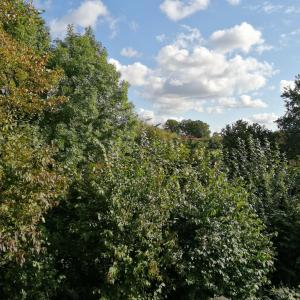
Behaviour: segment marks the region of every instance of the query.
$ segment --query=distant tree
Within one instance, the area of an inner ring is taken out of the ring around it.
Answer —
[[[191,136],[197,138],[208,138],[210,135],[209,125],[206,123],[202,121],[198,120],[193,120],[187,119],[189,120],[184,120],[180,122],[180,129],[181,133],[187,136]]]
[[[172,119],[168,119],[165,124],[164,127],[164,129],[171,131],[171,132],[179,134],[180,132],[180,122],[179,122],[176,120]]]
[[[283,92],[282,96],[285,101],[286,112],[285,115],[277,120],[277,123],[280,129],[284,132],[286,144],[286,148],[287,152],[289,158],[294,158],[298,155],[300,155],[300,75],[298,75],[295,80],[295,87],[293,88],[289,87],[285,88],[284,92]]]

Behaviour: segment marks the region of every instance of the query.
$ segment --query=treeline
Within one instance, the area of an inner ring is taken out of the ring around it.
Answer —
[[[37,10],[23,0],[1,0],[0,6],[0,299],[19,300],[78,299],[209,299],[222,296],[232,299],[299,299],[300,271],[300,167],[299,161],[300,79],[296,78],[294,89],[287,89],[284,95],[287,112],[278,122],[281,130],[276,135],[257,124],[251,125],[241,121],[225,128],[220,136],[214,136],[204,143],[182,141],[177,135],[209,137],[208,125],[200,121],[168,122],[165,130],[146,125],[139,121],[127,97],[128,84],[120,80],[120,75],[108,61],[105,48],[95,40],[90,28],[81,36],[70,27],[65,39],[51,43],[48,31]],[[171,125],[177,129],[170,133]]]

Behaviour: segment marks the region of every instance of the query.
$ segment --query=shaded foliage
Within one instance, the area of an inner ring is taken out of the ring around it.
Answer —
[[[270,143],[272,147],[276,141],[273,132],[262,126],[256,123],[250,124],[248,122],[241,120],[237,120],[234,124],[226,126],[221,132],[222,138],[222,142],[224,149],[232,149],[238,147],[239,140],[247,140],[251,135],[253,139],[258,139],[262,145],[266,142]]]
[[[138,138],[138,143],[124,148],[117,157],[108,153],[103,153],[102,163],[92,164],[86,171],[82,185],[83,193],[67,204],[67,211],[59,208],[49,220],[49,227],[56,227],[52,242],[53,250],[58,249],[56,261],[61,262],[58,266],[59,271],[66,279],[58,298],[72,294],[74,298],[85,299],[161,299],[167,297],[171,299],[197,299],[202,296],[204,300],[219,294],[239,298],[252,297],[267,280],[267,275],[272,265],[272,254],[268,238],[262,235],[263,226],[247,204],[247,193],[241,188],[231,186],[220,169],[220,161],[217,152],[213,158],[202,150],[191,156],[189,151],[182,143],[164,142],[148,136],[146,132]],[[60,216],[67,215],[67,220]]]
[[[292,287],[296,287],[299,285],[300,271],[299,261],[300,257],[299,223],[300,217],[300,194],[298,189],[299,183],[299,174],[296,170],[292,173],[288,166],[287,162],[278,150],[272,148],[266,139],[263,144],[258,139],[254,139],[251,135],[245,140],[237,139],[237,147],[226,151],[224,159],[229,173],[230,178],[234,181],[238,179],[243,181],[250,195],[249,201],[266,225],[269,233],[273,235],[273,241],[277,255],[275,263],[275,271],[272,278],[274,284],[285,284]]]
[[[287,151],[288,157],[292,159],[299,155],[300,155],[300,75],[298,75],[295,80],[295,88],[289,88],[291,87],[286,88],[282,95],[282,97],[285,101],[286,112],[284,116],[277,120],[277,125],[278,123],[280,129],[284,132],[285,143],[286,145],[285,150]]]
[[[57,204],[59,198],[64,194],[66,181],[53,157],[56,150],[50,145],[46,144],[37,123],[46,111],[53,111],[65,99],[53,95],[53,91],[60,77],[60,71],[46,69],[47,56],[42,56],[23,43],[19,43],[0,26],[0,85],[5,92],[0,95],[0,270],[0,298],[7,299],[22,299],[28,297],[34,299],[33,294],[37,291],[34,286],[44,287],[45,282],[51,278],[52,269],[47,274],[48,260],[45,248],[45,239],[41,225],[47,212]],[[0,4],[0,8],[11,3],[5,1]]]

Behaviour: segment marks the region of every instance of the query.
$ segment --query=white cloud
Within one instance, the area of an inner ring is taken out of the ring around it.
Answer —
[[[294,89],[295,87],[295,82],[293,81],[281,80],[280,83],[280,91],[282,95],[286,89],[289,88]]]
[[[142,55],[136,50],[130,47],[126,47],[128,48],[123,48],[120,53],[122,56],[131,58],[136,57],[138,57]]]
[[[222,114],[224,110],[223,107],[219,106],[213,106],[209,107],[206,109],[209,114]]]
[[[267,106],[267,105],[263,100],[259,99],[252,99],[250,96],[246,95],[242,95],[240,98],[242,106],[244,107],[253,108],[266,108]]]
[[[280,37],[280,42],[281,46],[289,46],[289,45],[299,41],[300,29],[298,29],[285,33],[281,34]]]
[[[274,123],[279,117],[274,113],[262,113],[260,114],[256,114],[249,118],[251,122],[258,123],[264,125],[269,125],[274,124]]]
[[[295,37],[295,36],[300,34],[300,29],[295,29],[297,30],[294,30],[290,32],[281,34],[280,37],[282,38]]]
[[[109,16],[109,12],[105,5],[103,4],[101,0],[92,0],[88,1],[84,1],[77,9],[73,10],[66,15],[59,19],[55,19],[50,22],[50,30],[53,37],[62,37],[65,33],[68,25],[73,24],[77,28],[95,27],[98,21],[102,17],[107,17],[109,22],[111,23],[111,27],[115,26],[112,18],[108,18]]]
[[[282,5],[275,5],[268,2],[264,2],[262,6],[261,7],[261,8],[264,12],[270,14],[268,13],[272,13],[280,11],[285,7]]]
[[[161,11],[167,15],[171,20],[176,21],[183,19],[195,13],[200,10],[203,10],[207,8],[210,2],[210,0],[164,0],[162,4],[160,6]]]
[[[178,34],[174,43],[174,45],[175,45],[182,48],[189,48],[190,45],[199,45],[204,44],[205,41],[204,40],[199,30],[195,28],[193,28],[187,25],[183,25],[181,26],[185,31]]]
[[[258,45],[255,50],[257,50],[255,51],[259,54],[265,53],[264,52],[272,50],[274,47],[270,45],[264,44],[260,44],[262,45]]]
[[[247,108],[265,108],[268,106],[263,100],[259,99],[252,99],[252,97],[248,95],[241,95],[238,99],[233,97],[222,97],[218,99],[217,104],[213,103],[215,105],[207,107],[206,111],[209,113],[223,113],[225,109],[232,108],[246,109]]]
[[[148,124],[155,125],[161,124],[161,125],[165,124],[168,119],[171,119],[179,121],[179,122],[183,120],[185,118],[181,117],[169,116],[163,115],[159,115],[155,114],[155,112],[151,110],[148,110],[141,108],[138,111],[138,115],[141,120]]]
[[[248,95],[241,95],[238,99],[231,97],[224,98],[220,98],[218,102],[221,107],[224,108],[265,108],[268,106],[263,100],[259,99],[252,99],[252,97]]]
[[[147,123],[154,124],[152,123],[156,123],[155,116],[154,112],[150,110],[146,110],[141,108],[141,109],[138,110],[138,115],[141,120]]]
[[[281,4],[276,4],[272,3],[269,1],[264,1],[262,4],[249,6],[250,9],[269,14],[277,13],[292,14],[299,14],[300,12],[300,6],[291,5]]]
[[[138,62],[133,63],[135,64],[127,65],[121,65],[117,60],[113,59],[109,59],[109,63],[114,64],[116,68],[121,74],[122,81],[123,80],[124,80],[128,81],[131,85],[136,86],[144,86],[146,83],[147,77],[150,73],[150,69],[144,65]]]
[[[186,32],[179,34],[174,42],[163,47],[159,51],[156,57],[156,67],[151,69],[141,63],[137,63],[126,66],[122,65],[117,61],[114,62],[124,79],[128,80],[131,85],[135,85],[139,87],[140,96],[152,103],[155,111],[161,114],[176,114],[186,112],[193,110],[199,112],[207,110],[221,112],[221,110],[228,108],[263,108],[267,106],[265,102],[260,99],[253,99],[248,95],[254,93],[266,85],[267,79],[275,73],[273,66],[266,62],[262,62],[252,57],[244,57],[240,55],[233,55],[226,53],[220,53],[203,46],[202,38],[200,32],[195,29],[185,27]]]
[[[156,38],[157,41],[162,43],[163,42],[166,40],[166,35],[164,34],[160,34],[162,35],[157,35]]]
[[[239,5],[240,4],[240,0],[227,0],[227,2],[231,5]]]
[[[246,53],[250,51],[253,46],[257,45],[261,45],[265,42],[262,38],[262,33],[258,30],[257,30],[250,24],[244,22],[241,24],[228,29],[220,30],[215,32],[211,35],[210,40],[214,48],[215,49],[220,52],[225,53],[231,52],[235,50],[241,50]]]

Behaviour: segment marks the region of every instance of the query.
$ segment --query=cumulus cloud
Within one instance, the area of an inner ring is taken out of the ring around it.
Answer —
[[[91,0],[89,1],[84,1],[78,8],[73,10],[64,16],[59,19],[55,19],[50,22],[50,30],[53,37],[62,37],[65,33],[68,25],[71,24],[78,28],[95,27],[98,21],[102,17],[106,17],[110,22],[113,28],[115,23],[109,16],[109,12],[108,10],[101,0]]]
[[[265,42],[262,38],[262,33],[258,30],[257,30],[250,24],[244,22],[241,24],[228,29],[219,30],[213,33],[210,38],[210,43],[211,41],[213,48],[222,53],[226,53],[231,52],[235,50],[240,50],[246,53],[250,51],[253,46],[257,45],[261,45]]]
[[[256,114],[249,118],[250,121],[256,123],[258,123],[264,125],[269,125],[274,124],[274,123],[279,117],[274,113],[263,113],[259,114]]]
[[[123,80],[124,80],[128,81],[131,85],[136,86],[145,86],[147,82],[147,78],[149,75],[151,70],[146,66],[142,64],[139,62],[135,62],[134,64],[128,65],[124,65],[120,64],[117,60],[113,59],[109,59],[109,63],[113,64],[116,68],[121,74],[122,81]]]
[[[210,2],[210,0],[164,0],[162,4],[160,6],[161,11],[166,14],[168,18],[174,21],[177,21],[185,18],[195,13],[200,10],[203,10],[207,8]]]
[[[252,99],[250,96],[246,95],[242,95],[240,98],[242,106],[244,107],[253,108],[266,108],[268,106],[263,100],[259,99]]]
[[[240,0],[227,0],[227,2],[231,5],[239,5],[240,4]]]
[[[268,106],[263,100],[259,99],[252,99],[252,97],[248,95],[242,95],[238,98],[230,97],[222,97],[218,99],[217,104],[213,103],[215,105],[207,107],[206,111],[209,113],[223,113],[225,109],[232,108],[265,108]]]
[[[120,53],[122,56],[131,58],[136,57],[138,57],[142,55],[136,50],[130,47],[126,47],[128,48],[123,48]]]
[[[281,80],[280,83],[280,91],[282,95],[285,91],[285,90],[289,88],[294,89],[295,87],[295,82],[293,81]]]
[[[238,108],[263,108],[267,106],[263,100],[259,99],[253,99],[250,95],[266,85],[268,78],[272,76],[275,72],[271,64],[257,60],[256,58],[239,55],[237,54],[233,55],[226,53],[218,52],[203,45],[201,34],[198,30],[186,27],[184,33],[178,35],[175,41],[161,48],[156,57],[156,66],[152,69],[140,63],[125,66],[116,61],[112,61],[121,73],[124,79],[128,80],[131,85],[135,85],[139,87],[140,95],[151,102],[155,110],[161,114],[174,114],[186,112],[191,110],[200,112],[207,110],[208,106],[211,112],[220,112],[225,109],[233,107]]]

